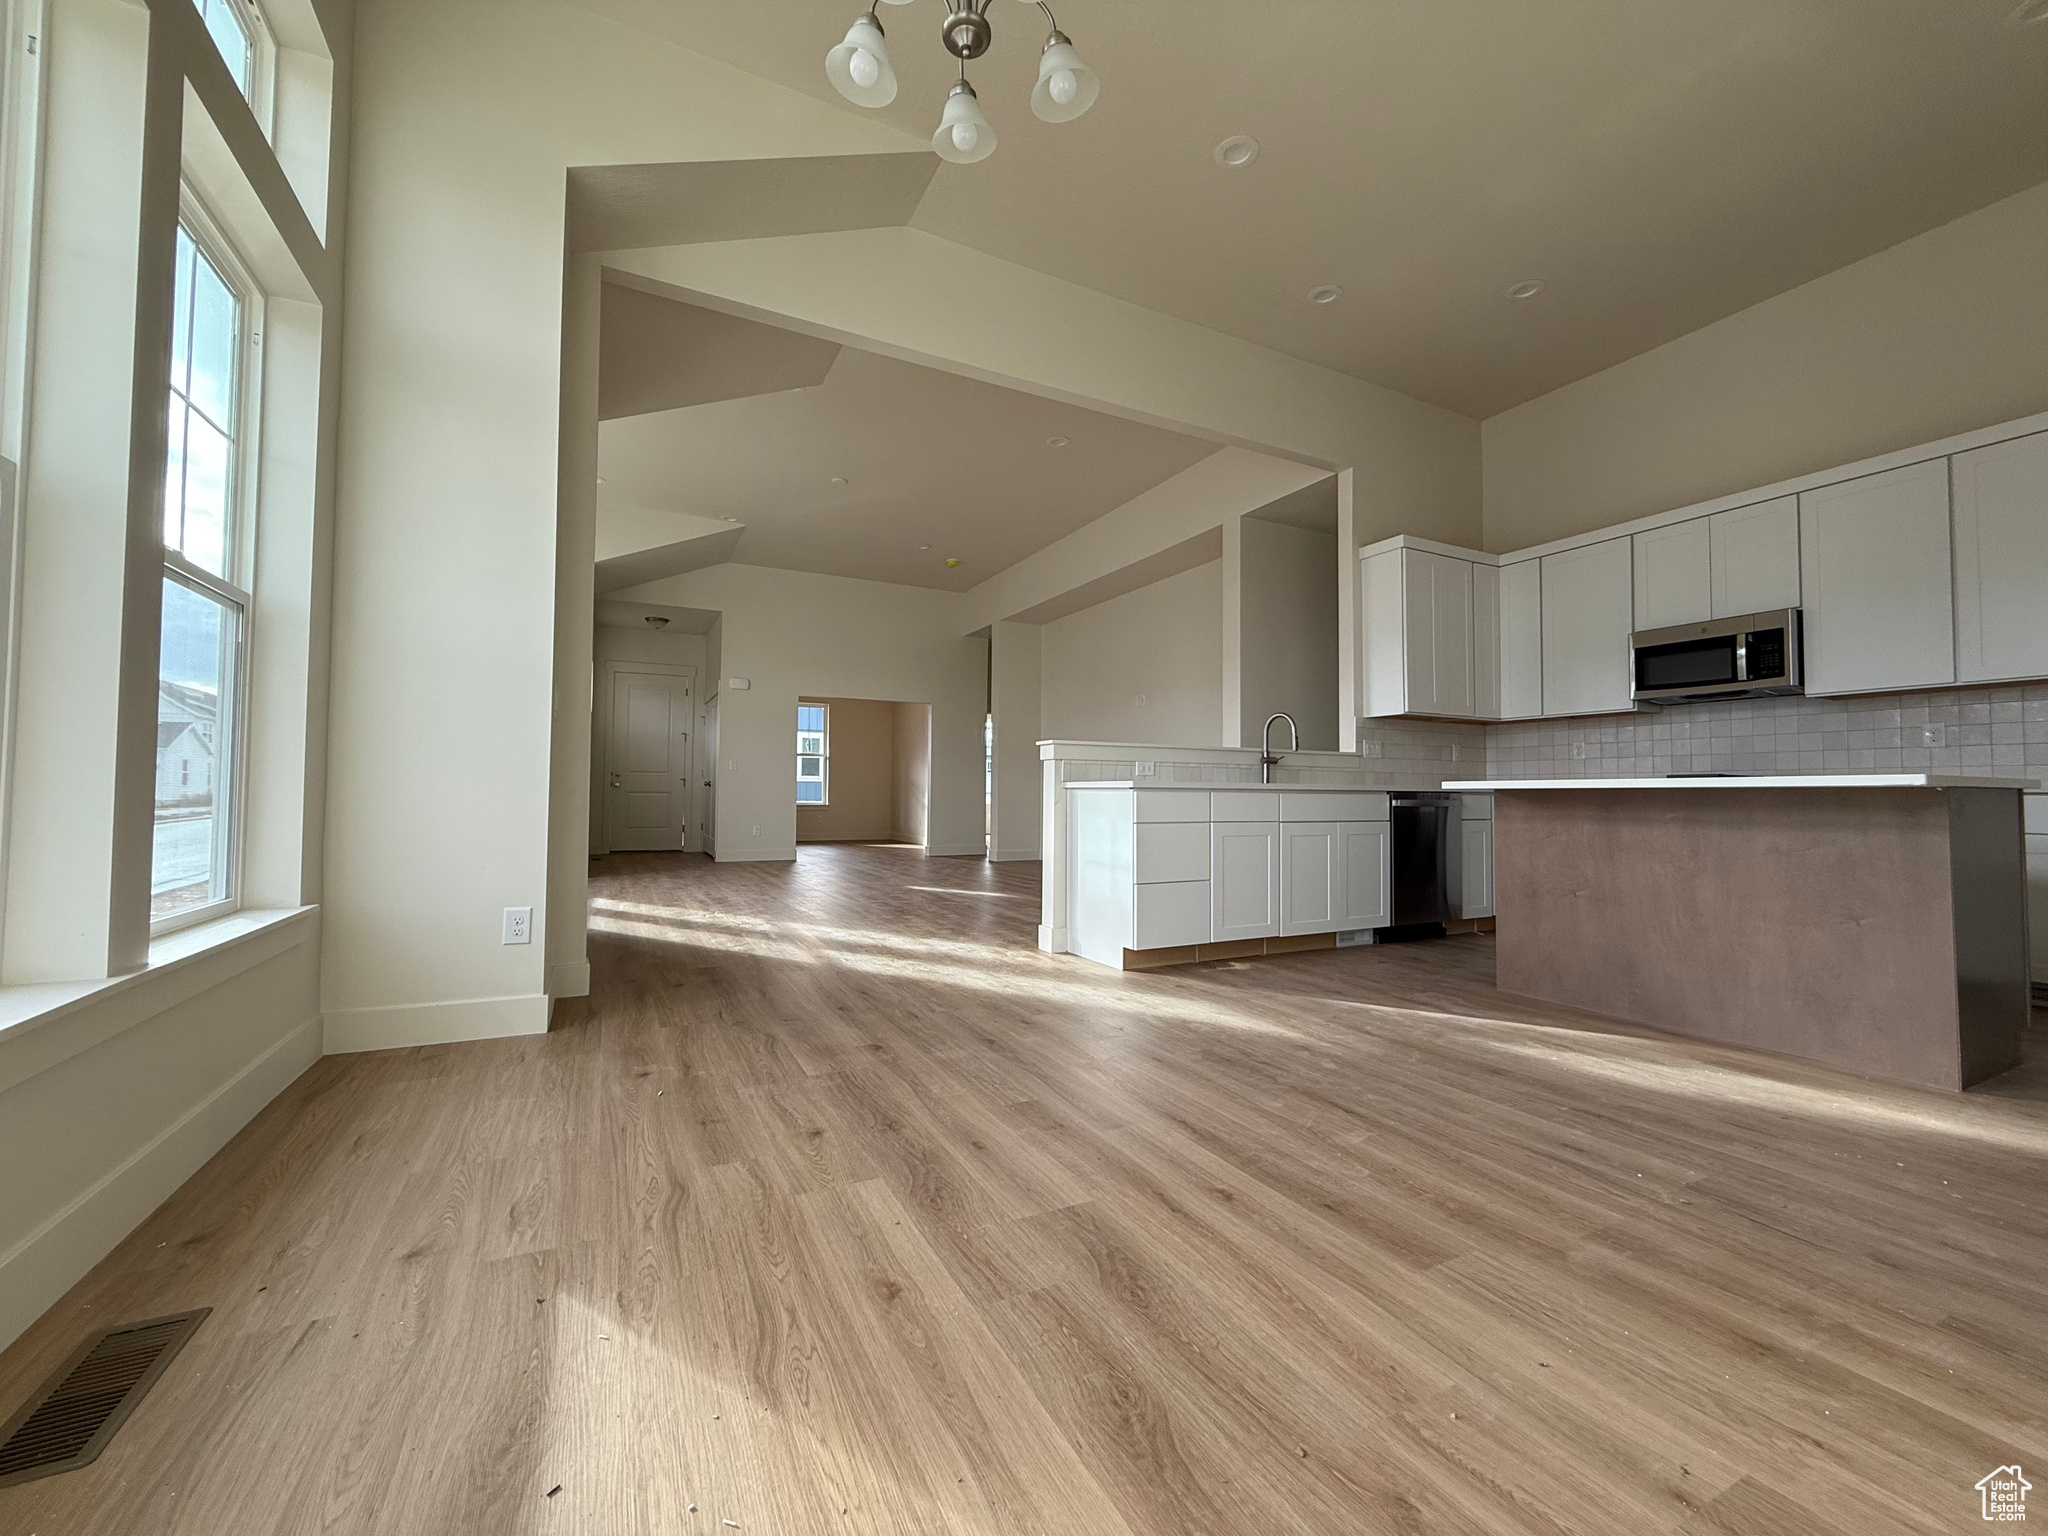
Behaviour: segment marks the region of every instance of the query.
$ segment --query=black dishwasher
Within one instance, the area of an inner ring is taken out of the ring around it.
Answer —
[[[1456,914],[1458,901],[1457,882],[1461,867],[1458,845],[1460,822],[1456,797],[1447,793],[1404,793],[1391,797],[1391,930],[1382,933],[1382,939],[1441,937],[1446,922]]]

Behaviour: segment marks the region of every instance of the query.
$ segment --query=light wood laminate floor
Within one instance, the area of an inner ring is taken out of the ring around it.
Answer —
[[[1968,1097],[1917,1092],[1633,1030],[1495,993],[1483,936],[1124,976],[1034,950],[1037,866],[925,860],[902,848],[807,847],[794,867],[627,854],[595,866],[595,993],[541,1037],[327,1059],[309,1071],[0,1360],[0,1404],[11,1408],[92,1326],[209,1304],[215,1313],[94,1467],[0,1492],[0,1530],[15,1536],[288,1533],[674,1533],[1195,1536],[1369,1533],[1948,1532],[1979,1528],[1976,1479],[2016,1460],[2048,1491],[2048,1116],[2035,1067]]]

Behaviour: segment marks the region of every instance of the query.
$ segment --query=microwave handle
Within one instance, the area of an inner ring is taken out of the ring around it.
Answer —
[[[1746,652],[1747,634],[1738,634],[1735,655],[1737,681],[1749,681]]]

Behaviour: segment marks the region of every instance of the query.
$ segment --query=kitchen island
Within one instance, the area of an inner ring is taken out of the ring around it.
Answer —
[[[1878,1077],[1942,1089],[1963,1089],[2018,1064],[2029,1004],[2021,781],[1878,774],[1723,778],[1502,780],[1446,784],[1446,789],[1494,791],[1497,982],[1501,989],[1594,1010],[1693,1037],[1791,1054]]]

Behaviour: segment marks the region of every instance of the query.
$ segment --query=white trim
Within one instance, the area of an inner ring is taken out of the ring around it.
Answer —
[[[551,1002],[543,993],[423,1004],[405,1004],[331,1011],[325,1014],[324,1052],[329,1055],[547,1033]]]
[[[152,1018],[306,941],[316,933],[315,906],[242,912],[201,928],[189,929],[151,945],[148,967],[113,979],[0,987],[0,1092]]]
[[[319,1059],[320,1019],[316,1015],[297,1026],[0,1255],[0,1348],[13,1340],[113,1249],[261,1111]]]

